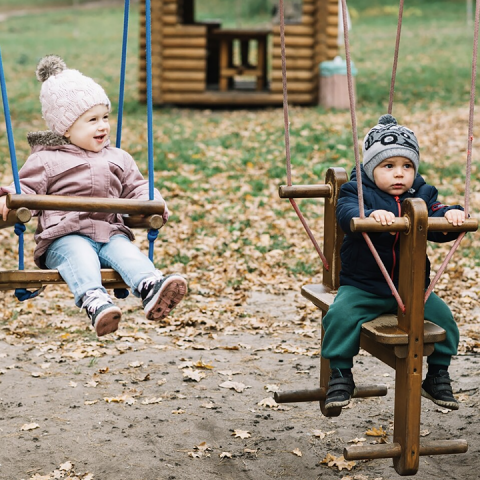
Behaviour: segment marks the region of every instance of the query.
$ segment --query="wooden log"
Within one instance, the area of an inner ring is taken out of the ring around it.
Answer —
[[[163,97],[163,102],[168,103],[182,105],[210,105],[215,106],[234,105],[245,106],[249,105],[256,106],[263,106],[267,105],[274,106],[281,106],[283,103],[283,97],[282,93],[259,92],[242,92],[234,91],[220,92],[206,91],[202,93],[180,93],[166,92]],[[293,92],[289,94],[289,102],[293,104],[302,105],[312,105],[315,101],[315,96],[310,92],[306,93],[302,92],[297,93]]]
[[[300,48],[290,47],[286,46],[286,57],[288,62],[289,57],[296,58],[308,58],[313,59],[313,52],[314,54],[313,48]],[[277,46],[272,49],[272,57],[275,59],[281,59],[281,50],[280,46]]]
[[[170,25],[170,26],[178,24],[178,19],[177,15],[163,15],[163,17],[162,17],[164,25]]]
[[[329,185],[323,184],[319,184],[317,185],[299,185],[287,186],[283,185],[279,187],[278,192],[280,198],[325,198],[330,197],[333,188]]]
[[[171,92],[203,92],[207,86],[202,82],[191,82],[169,81],[162,81],[162,88],[164,93]]]
[[[185,81],[186,78],[190,81],[194,80],[202,82],[206,82],[206,74],[204,70],[199,71],[164,71],[162,75],[163,80],[172,80]]]
[[[203,59],[207,57],[207,53],[205,48],[165,48],[163,51],[163,58],[175,58],[179,59],[188,58],[198,59],[199,58]]]
[[[286,48],[298,47],[303,48],[313,47],[314,43],[313,37],[304,36],[285,37],[285,42]],[[280,36],[274,36],[273,39],[274,39],[273,44],[275,48],[281,45]]]
[[[198,60],[192,59],[187,59],[183,60],[179,59],[165,59],[163,62],[163,67],[164,71],[172,70],[190,70],[197,71],[205,69],[205,60],[203,59]]]
[[[325,29],[327,36],[337,38],[338,36],[338,26],[332,26],[330,25]]]
[[[311,16],[315,11],[315,6],[312,4],[308,4],[304,2],[303,1],[302,15],[309,15]]]
[[[315,22],[314,19],[315,18],[311,15],[302,15],[301,19],[301,23],[304,25],[313,26]]]
[[[313,82],[293,81],[288,83],[288,92],[313,92],[314,84]],[[271,91],[275,93],[278,92],[283,92],[283,86],[282,82],[277,80],[271,82]]]
[[[10,210],[8,213],[7,220],[4,222],[0,214],[0,229],[2,229],[14,226],[16,223],[20,223],[24,224],[29,222],[33,216],[31,212],[28,208],[22,207],[15,210]]]
[[[96,212],[126,214],[162,215],[164,210],[164,202],[160,200],[153,200],[155,201],[111,198],[85,197],[51,195],[7,194],[7,207],[12,209],[24,207],[34,210],[76,211],[83,212]]]
[[[285,33],[286,39],[292,36],[313,36],[315,32],[312,26],[302,25],[285,25]],[[273,33],[278,36],[280,36],[280,27],[276,25],[273,29]]]
[[[183,37],[181,38],[190,37],[200,37],[206,35],[206,26],[200,25],[178,25],[173,27],[171,26],[167,26],[163,28],[163,35],[166,37]]]
[[[172,14],[177,15],[178,7],[177,9],[178,3],[176,2],[171,2],[169,3],[165,3],[163,6],[163,14],[172,15]]]
[[[163,48],[170,47],[179,47],[184,48],[191,47],[195,47],[206,48],[206,37],[189,37],[185,38],[181,37],[168,37],[163,39]]]
[[[306,70],[314,68],[314,64],[313,59],[309,58],[296,58],[292,57],[287,59],[287,74],[292,70]],[[277,58],[272,61],[272,73],[276,70],[281,70],[282,66],[282,60]]]
[[[288,81],[295,81],[299,80],[304,81],[311,81],[313,78],[313,72],[310,70],[296,70],[287,67],[287,77]],[[271,77],[272,81],[282,80],[282,71],[272,71]]]

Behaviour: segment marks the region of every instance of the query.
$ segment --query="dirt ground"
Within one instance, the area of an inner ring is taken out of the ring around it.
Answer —
[[[372,443],[380,439],[365,432],[384,429],[388,442],[392,440],[394,371],[366,354],[358,356],[354,372],[358,383],[386,383],[390,389],[387,397],[357,400],[336,419],[323,418],[317,403],[278,405],[272,402],[273,391],[315,387],[318,382],[318,313],[311,314],[307,326],[297,316],[306,303],[298,292],[289,292],[282,296],[256,293],[248,300],[247,311],[274,318],[273,328],[233,329],[202,335],[195,331],[179,333],[168,327],[145,326],[134,299],[126,299],[123,304],[128,313],[124,327],[101,343],[94,338],[66,347],[68,327],[61,336],[26,336],[21,342],[8,325],[2,329],[0,341],[0,479],[12,480],[77,478],[90,480],[277,479],[321,479],[388,480],[398,478],[390,460],[361,461],[343,465],[339,459],[345,446],[354,442]],[[461,403],[460,411],[446,413],[427,400],[422,400],[422,435],[430,440],[463,438],[469,442],[467,454],[421,458],[418,478],[477,479],[480,456],[480,422],[478,388],[480,368],[478,356],[464,352],[454,359],[451,369],[455,391]],[[338,465],[321,464],[328,454]],[[83,313],[79,312],[76,321],[84,323]]]

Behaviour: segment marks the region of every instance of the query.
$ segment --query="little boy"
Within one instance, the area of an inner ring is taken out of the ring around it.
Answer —
[[[340,287],[335,299],[323,321],[325,332],[322,345],[322,356],[330,360],[331,374],[325,404],[326,408],[345,407],[356,389],[352,373],[353,357],[358,354],[361,325],[376,318],[380,314],[397,313],[397,303],[362,235],[350,231],[350,220],[354,217],[359,217],[358,196],[355,169],[350,182],[342,186],[336,213],[339,224],[345,233],[341,251]],[[418,173],[419,161],[419,147],[414,132],[398,124],[392,115],[383,115],[376,126],[369,131],[364,140],[362,178],[365,212],[365,217],[371,217],[383,225],[391,224],[397,216],[401,216],[401,203],[404,199],[414,197],[424,199],[431,217],[445,217],[452,225],[461,225],[465,219],[465,214],[461,206],[446,206],[437,201],[437,188],[427,184]],[[436,344],[434,352],[427,359],[428,371],[422,386],[422,395],[440,406],[454,410],[458,409],[458,403],[453,394],[448,369],[452,355],[456,355],[459,339],[459,332],[449,307],[433,292],[425,305],[425,318],[446,330],[446,340]],[[386,232],[369,235],[395,285],[398,286],[399,264],[399,235]],[[428,239],[439,243],[454,240],[459,234],[453,233],[429,232]],[[430,282],[430,263],[427,257],[425,284],[426,289]]]

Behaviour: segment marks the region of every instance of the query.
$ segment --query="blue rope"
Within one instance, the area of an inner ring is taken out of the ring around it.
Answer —
[[[17,194],[21,194],[21,189],[18,170],[18,165],[16,155],[13,132],[7,94],[6,83],[1,52],[0,48],[0,83],[7,134],[10,155],[15,188]],[[25,226],[20,223],[15,224],[14,232],[19,237],[18,254],[18,260],[19,270],[24,270],[24,238]],[[42,288],[32,292],[24,288],[17,288],[15,291],[15,297],[21,301],[36,297],[44,289]]]
[[[151,4],[150,0],[146,0],[146,68],[147,90],[147,112],[148,161],[149,195],[149,200],[154,200],[154,166],[153,143],[153,106],[152,83],[152,65],[151,42]],[[153,263],[154,242],[158,235],[158,230],[149,230],[148,234],[149,244],[149,258]]]
[[[121,147],[121,141],[123,120],[124,98],[125,82],[126,66],[127,52],[128,34],[129,12],[130,0],[125,0],[124,13],[124,27],[123,31],[122,54],[121,63],[120,82],[117,126],[116,147],[119,148]]]

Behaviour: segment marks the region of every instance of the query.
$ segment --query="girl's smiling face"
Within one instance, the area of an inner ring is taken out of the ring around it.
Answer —
[[[105,105],[96,105],[81,115],[67,131],[64,136],[69,139],[71,143],[85,150],[93,152],[98,152],[102,150],[109,138],[110,131],[109,116],[109,108]]]
[[[379,189],[394,196],[400,196],[412,187],[415,177],[415,169],[412,161],[404,157],[391,157],[381,162],[373,171],[373,175],[375,183]]]

